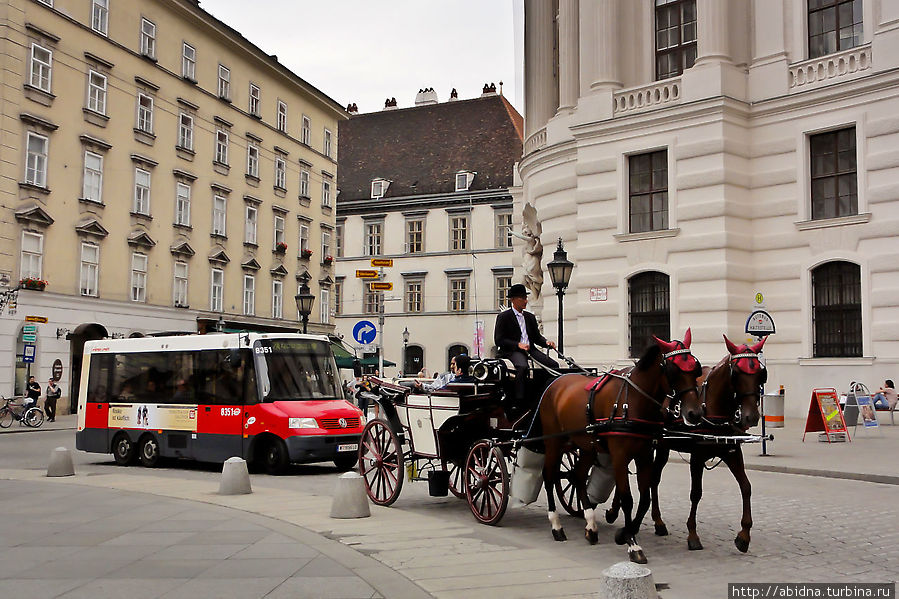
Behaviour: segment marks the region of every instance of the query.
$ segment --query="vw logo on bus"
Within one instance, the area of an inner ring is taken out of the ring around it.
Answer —
[[[342,428],[346,428],[347,426],[347,420],[344,418],[340,418],[338,421],[339,426]]]

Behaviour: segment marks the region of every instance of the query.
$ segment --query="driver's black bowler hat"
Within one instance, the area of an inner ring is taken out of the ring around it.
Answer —
[[[509,289],[508,294],[508,298],[510,299],[518,297],[522,297],[526,298],[528,294],[526,287],[522,284],[513,284]]]

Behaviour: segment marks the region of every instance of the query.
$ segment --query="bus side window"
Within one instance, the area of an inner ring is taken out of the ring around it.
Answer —
[[[245,351],[243,360],[244,364],[244,389],[243,402],[246,404],[256,404],[259,400],[258,398],[259,394],[257,386],[256,372],[252,354]]]
[[[109,399],[109,391],[115,356],[111,354],[99,354],[91,356],[88,382],[87,397],[87,401],[93,403],[108,403]]]

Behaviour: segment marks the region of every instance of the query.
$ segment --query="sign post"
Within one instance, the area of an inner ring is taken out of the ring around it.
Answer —
[[[775,327],[773,319],[769,313],[764,309],[764,295],[760,292],[755,293],[755,306],[748,318],[745,325],[745,333],[753,335],[759,340],[767,336],[775,333]],[[765,395],[764,384],[762,384],[759,391],[759,395],[761,403],[761,435],[762,439],[761,444],[762,451],[760,456],[767,456],[767,441],[764,399]],[[764,359],[762,355],[764,351],[760,351],[759,356],[760,362]]]
[[[376,292],[380,294],[381,300],[379,303],[378,332],[380,336],[378,356],[378,377],[384,377],[384,368],[383,364],[384,356],[384,333],[383,331],[385,319],[384,313],[385,309],[385,305],[383,292],[392,290],[392,283],[384,282],[385,276],[384,267],[393,267],[393,259],[373,258],[370,261],[372,268],[378,268],[377,277],[377,282],[370,283],[370,288],[372,292]]]

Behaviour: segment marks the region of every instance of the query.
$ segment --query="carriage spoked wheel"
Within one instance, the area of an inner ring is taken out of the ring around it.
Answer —
[[[477,520],[484,524],[495,525],[500,521],[504,514],[508,504],[510,487],[508,470],[505,459],[500,449],[487,440],[481,440],[473,445],[464,464],[464,478],[466,498],[473,514]]]
[[[560,503],[567,513],[578,518],[583,517],[583,507],[580,501],[575,483],[574,470],[579,454],[577,447],[563,452],[559,468],[559,475],[555,482],[556,493]]]
[[[376,419],[370,421],[363,430],[358,459],[359,471],[364,480],[367,493],[373,503],[387,507],[396,501],[402,488],[404,477],[404,460],[401,447],[397,436],[383,420]]]
[[[464,483],[464,475],[465,469],[461,466],[452,462],[447,462],[444,466],[449,474],[448,488],[451,493],[458,498],[465,499],[466,495]]]

